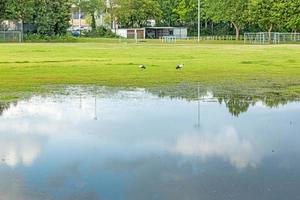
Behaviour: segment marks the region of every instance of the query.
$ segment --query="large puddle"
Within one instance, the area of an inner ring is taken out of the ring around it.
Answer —
[[[113,200],[131,199],[142,200],[185,200],[267,200],[300,199],[300,104],[296,102],[286,102],[269,105],[259,100],[253,101],[248,98],[242,100],[226,98],[218,99],[208,93],[200,98],[187,100],[179,98],[171,98],[152,94],[143,90],[119,91],[110,92],[103,89],[93,93],[78,90],[68,95],[38,96],[10,104],[0,104],[0,199],[19,200],[53,199],[88,200],[98,199]]]

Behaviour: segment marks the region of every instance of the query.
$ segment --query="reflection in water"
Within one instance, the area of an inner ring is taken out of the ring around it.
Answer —
[[[230,94],[226,95],[215,95],[217,98],[220,104],[225,103],[226,106],[231,114],[238,117],[239,115],[248,111],[249,107],[254,105],[258,102],[263,102],[263,104],[271,108],[273,108],[285,105],[289,102],[286,98],[279,97],[267,96],[261,98],[250,96],[241,96],[238,94]],[[294,100],[290,99],[290,102]]]
[[[1,102],[0,100],[0,117],[2,115],[4,111],[10,108],[11,104],[7,102]]]
[[[242,113],[247,112],[250,106],[250,104],[254,105],[255,103],[251,97],[245,97],[241,98],[233,96],[228,97],[228,96],[224,97],[219,97],[218,100],[221,105],[224,102],[227,108],[228,108],[230,113],[234,116],[238,116]]]
[[[183,135],[179,137],[176,144],[175,151],[184,155],[193,156],[199,156],[205,160],[212,157],[219,157],[230,162],[234,166],[240,169],[250,166],[251,167],[255,167],[260,162],[262,155],[255,150],[253,144],[249,141],[240,138],[236,131],[233,127],[223,129],[221,133],[213,134],[203,134],[199,135],[195,134],[189,134]]]
[[[19,101],[16,106],[7,106],[0,118],[0,199],[77,199],[81,200],[88,199],[170,199],[174,200],[191,199],[215,200],[224,199],[269,200],[296,199],[300,195],[298,188],[300,181],[300,162],[299,155],[300,105],[296,103],[288,103],[284,106],[277,106],[283,102],[271,104],[277,108],[269,109],[270,104],[260,102],[256,99],[245,98],[239,102],[228,97],[217,99],[211,94],[207,97],[197,87],[196,98],[189,100],[174,98],[162,98],[141,90],[107,92],[99,89],[96,96],[92,93],[81,93],[76,90],[68,96],[42,97],[34,97],[29,100]],[[239,117],[233,117],[233,113],[238,116],[241,110],[249,110]],[[228,112],[228,106],[240,107]],[[101,108],[101,117],[97,116]]]
[[[187,84],[182,85],[178,85],[171,87],[164,87],[148,89],[149,92],[154,94],[161,98],[168,97],[172,99],[177,98],[181,98],[189,100],[201,99],[202,98],[208,100],[208,94],[212,94],[211,98],[218,101],[221,104],[225,104],[229,111],[232,115],[237,117],[241,114],[247,112],[249,108],[259,102],[261,102],[265,105],[271,108],[275,108],[279,106],[282,106],[294,101],[300,101],[296,98],[278,96],[274,96],[274,94],[265,94],[260,96],[256,96],[246,95],[237,91],[231,92],[233,91],[220,92],[217,90],[211,89],[209,93],[207,88],[204,88],[199,85]],[[0,116],[2,115],[3,111],[9,108],[10,104],[6,102],[0,102]],[[80,92],[79,96],[80,100],[80,109],[82,106],[82,95]],[[109,95],[115,94],[119,91],[115,88]],[[97,113],[95,112],[94,120],[98,119]],[[97,100],[95,97],[95,111],[97,106]],[[88,92],[98,93],[92,89]],[[103,88],[99,91],[107,93],[107,91],[103,91]],[[198,121],[201,119],[199,117]],[[199,124],[196,125],[199,126]]]
[[[213,97],[213,98],[217,99],[220,104],[224,103],[232,115],[237,117],[241,114],[247,112],[251,105],[255,105],[256,103],[261,102],[265,105],[271,108],[277,107],[279,106],[286,105],[288,102],[299,101],[299,98],[285,97],[267,93],[263,94],[259,96],[255,95],[251,95],[251,93],[240,90],[241,91],[227,91],[219,90],[216,88],[212,88],[209,90]],[[153,88],[149,90],[151,93],[156,94],[160,97],[180,98],[194,100],[198,98],[199,96],[203,97],[207,97],[208,93],[208,87],[202,87],[198,84],[199,85],[193,84],[177,84],[179,85],[165,87]]]
[[[0,157],[3,163],[11,167],[15,167],[19,164],[21,164],[25,166],[31,166],[34,160],[36,159],[40,152],[44,143],[45,143],[45,137],[43,136],[29,135],[17,135],[11,134],[5,135],[1,134],[0,137]]]
[[[97,110],[97,98],[95,95],[94,102],[95,100],[94,109],[94,120],[97,120],[98,119]]]
[[[18,172],[14,171],[10,171],[9,173],[4,173],[0,170],[0,199],[3,200],[34,200],[47,199],[51,199],[46,197],[46,195],[44,195],[38,192],[34,192],[28,191],[24,181],[24,177]]]

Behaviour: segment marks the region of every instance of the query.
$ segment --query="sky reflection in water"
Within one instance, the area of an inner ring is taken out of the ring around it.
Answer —
[[[272,109],[259,103],[249,108],[248,112],[236,117],[229,113],[225,105],[207,99],[200,102],[200,121],[198,121],[198,102],[157,97],[141,90],[97,94],[97,98],[89,94],[49,97],[37,97],[11,105],[3,111],[0,122],[0,200],[9,199],[13,200],[56,199],[184,199],[234,199],[299,199],[300,171],[300,131],[300,103],[292,103]]]

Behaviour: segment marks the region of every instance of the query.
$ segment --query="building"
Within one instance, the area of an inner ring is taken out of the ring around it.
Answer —
[[[187,28],[183,27],[149,27],[145,28],[136,28],[118,29],[114,30],[115,34],[124,38],[133,39],[137,38],[138,39],[160,39],[165,36],[174,36],[179,39],[183,39],[187,38]]]
[[[72,5],[72,15],[70,21],[71,26],[70,30],[91,30],[91,17],[80,10],[76,5]],[[105,23],[105,16],[108,14],[104,13],[99,13],[101,14],[97,14],[96,20],[96,24],[98,27],[101,26],[109,27],[109,25]]]
[[[22,31],[22,24],[19,22],[7,20],[3,20],[5,21],[1,21],[0,24],[0,31]]]

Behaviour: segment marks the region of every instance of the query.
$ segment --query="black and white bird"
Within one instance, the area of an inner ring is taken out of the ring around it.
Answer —
[[[184,64],[178,64],[176,68],[178,70],[183,69],[184,68]]]
[[[139,65],[139,68],[143,70],[147,69],[145,68],[147,67],[143,64]]]

